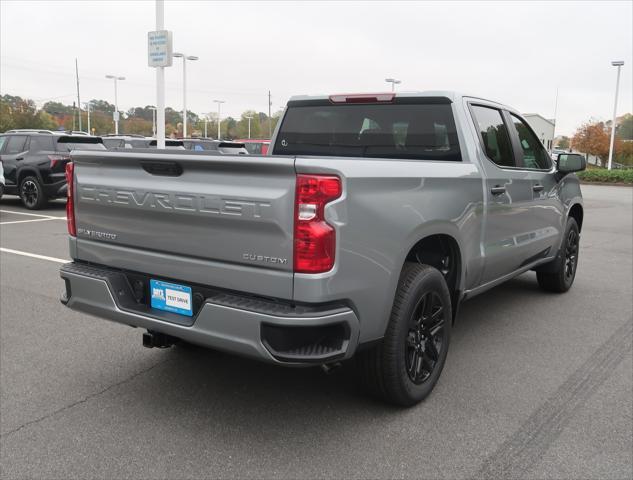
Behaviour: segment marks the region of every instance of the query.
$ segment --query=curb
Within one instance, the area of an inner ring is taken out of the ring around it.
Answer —
[[[596,182],[580,181],[580,184],[584,185],[588,185],[609,186],[629,187],[633,187],[633,183],[613,182]]]

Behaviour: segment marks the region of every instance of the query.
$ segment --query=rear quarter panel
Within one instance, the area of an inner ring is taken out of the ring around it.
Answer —
[[[356,158],[339,158],[297,157],[295,166],[298,173],[319,173],[340,175],[343,182],[343,196],[326,207],[326,219],[337,228],[337,258],[334,270],[320,275],[294,274],[294,297],[295,301],[310,302],[346,299],[357,312],[361,322],[361,342],[370,341],[383,336],[389,316],[402,267],[409,251],[418,241],[430,235],[440,233],[451,235],[460,247],[463,268],[462,289],[475,283],[480,270],[480,244],[483,210],[483,194],[480,174],[476,165],[464,162],[442,162]]]

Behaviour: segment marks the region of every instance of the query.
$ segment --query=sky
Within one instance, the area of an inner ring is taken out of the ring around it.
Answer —
[[[165,28],[173,32],[174,50],[199,57],[199,61],[187,63],[187,108],[199,114],[217,111],[213,99],[225,100],[221,114],[237,117],[247,108],[267,112],[269,89],[272,94],[273,112],[283,108],[291,95],[388,91],[384,78],[393,77],[401,80],[400,91],[453,90],[495,100],[525,112],[557,119],[556,133],[571,135],[582,122],[591,118],[606,120],[612,118],[616,76],[611,60],[623,60],[618,115],[633,111],[633,2],[441,2],[239,2],[165,1]],[[0,93],[32,98],[39,106],[49,100],[70,104],[76,99],[75,58],[78,58],[81,101],[96,98],[114,103],[113,81],[105,78],[106,73],[127,77],[118,86],[119,109],[156,104],[155,70],[147,66],[147,32],[155,29],[155,1],[14,1],[0,1]],[[182,110],[182,61],[174,58],[174,65],[166,70],[166,105]]]

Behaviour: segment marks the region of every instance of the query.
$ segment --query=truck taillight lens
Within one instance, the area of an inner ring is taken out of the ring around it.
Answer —
[[[298,174],[296,182],[295,211],[294,244],[294,271],[298,273],[319,273],[331,270],[335,262],[336,234],[334,228],[325,221],[324,212],[326,204],[340,197],[342,192],[341,179],[335,176]]]
[[[70,162],[65,165],[65,173],[67,184],[67,195],[66,212],[68,233],[75,238],[76,234],[76,229],[74,209],[74,163]]]

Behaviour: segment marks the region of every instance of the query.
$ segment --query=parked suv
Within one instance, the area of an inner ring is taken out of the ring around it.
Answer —
[[[102,137],[104,145],[108,150],[112,150],[120,148],[138,149],[147,148],[157,148],[157,140],[153,138],[140,135],[107,135],[109,136]],[[166,148],[173,149],[184,149],[182,140],[165,139]]]
[[[186,139],[182,139],[184,146],[187,150],[200,151],[204,151],[208,153],[216,152],[220,154],[248,154],[248,151],[243,143],[223,140],[217,140],[205,138],[188,138]]]
[[[46,202],[50,199],[66,196],[66,188],[65,165],[70,161],[70,151],[79,146],[84,150],[105,150],[100,138],[84,135],[73,135],[59,134],[54,132],[30,130],[15,130],[0,135],[0,160],[4,166],[5,186],[4,193],[8,195],[19,195],[25,207],[29,209],[39,209],[45,206]]]
[[[555,163],[520,113],[500,103],[448,92],[297,97],[290,100],[272,141],[272,155],[230,156],[170,151],[129,156],[121,152],[77,151],[67,169],[71,186],[67,213],[72,262],[60,269],[66,288],[61,301],[73,309],[146,330],[143,345],[161,347],[184,341],[287,366],[332,365],[357,356],[360,381],[376,394],[399,405],[411,405],[425,398],[435,386],[446,361],[453,323],[461,302],[529,270],[535,270],[538,283],[545,291],[563,293],[571,287],[576,273],[584,211],[579,181],[573,173],[586,167],[580,155],[561,154]],[[487,308],[496,309],[493,294]]]

